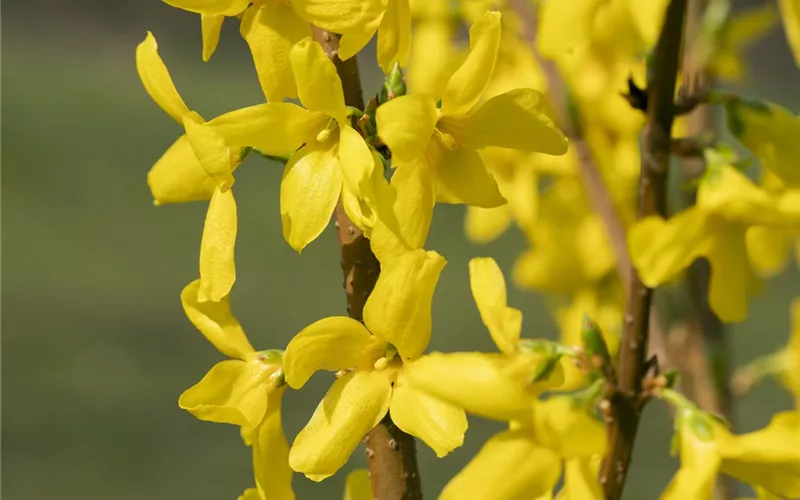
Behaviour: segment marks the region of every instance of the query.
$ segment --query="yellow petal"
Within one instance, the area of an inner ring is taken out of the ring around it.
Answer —
[[[438,117],[438,111],[432,97],[422,94],[412,94],[395,98],[385,103],[378,108],[376,114],[378,133],[383,142],[390,148],[394,165],[401,165],[411,161],[423,155],[433,133]]]
[[[320,481],[334,474],[344,465],[363,437],[382,420],[389,408],[391,393],[390,370],[377,371],[352,372],[337,379],[331,387],[307,424],[296,437],[289,454],[289,464],[295,471],[303,473],[312,480]]]
[[[561,457],[566,459],[579,458],[587,458],[593,455],[606,453],[606,438],[604,426],[597,418],[589,414],[588,409],[569,396],[556,396],[536,405],[534,412],[534,432],[536,440],[553,451]]]
[[[268,154],[279,156],[288,155],[294,152],[304,143],[312,141],[330,119],[321,113],[312,113],[292,103],[268,103],[244,108],[224,114],[208,122],[207,125],[211,127],[219,134],[225,138],[227,144],[232,148],[247,146],[255,147]]]
[[[239,152],[237,151],[234,156],[222,136],[217,133],[214,129],[203,124],[199,124],[188,115],[184,116],[183,121],[187,136],[194,152],[202,167],[210,177],[214,179],[220,189],[225,190],[229,189],[234,183],[233,172],[236,163],[238,163]]]
[[[432,96],[441,96],[449,78],[456,68],[459,61],[459,54],[455,54],[452,43],[453,35],[453,25],[448,19],[436,19],[417,22],[414,26],[414,32],[407,79],[408,87],[416,94],[426,94]]]
[[[462,445],[468,424],[464,410],[436,398],[409,385],[402,371],[394,386],[390,408],[390,414],[394,423],[403,431],[420,439],[433,449],[437,456],[441,458]]]
[[[375,195],[372,185],[375,163],[371,151],[360,134],[348,124],[340,123],[339,147],[338,154],[340,161],[343,180],[348,189],[360,199],[365,200],[368,205],[374,207]]]
[[[365,237],[371,240],[374,227],[379,223],[378,213],[382,210],[375,204],[386,201],[387,197],[393,199],[389,185],[385,176],[383,162],[379,153],[373,149],[370,149],[372,164],[367,182],[363,183],[365,187],[360,195],[370,197],[369,202],[343,185],[341,196],[341,203],[348,216],[364,233]],[[392,213],[380,215],[384,219],[390,216],[392,227],[397,228],[397,221]]]
[[[459,144],[475,149],[480,149],[492,146],[531,152],[539,152],[552,155],[564,155],[567,151],[567,140],[563,134],[543,112],[543,96],[537,91],[530,89],[515,89],[490,99],[465,116],[443,117],[437,126],[443,132],[450,133]]]
[[[241,326],[232,313],[230,306],[230,297],[226,295],[218,302],[207,301],[203,302],[198,301],[200,286],[199,278],[187,285],[181,292],[181,300],[185,313],[194,326],[205,336],[208,341],[222,353],[231,358],[244,359],[246,355],[255,351],[249,342]]]
[[[290,61],[290,53],[293,46],[302,39],[311,36],[311,29],[308,23],[297,16],[288,3],[278,0],[268,0],[265,4],[251,6],[244,14],[240,27],[240,32],[250,48],[261,88],[268,102],[278,103],[287,98],[297,98],[297,89],[293,70]]]
[[[707,255],[711,266],[711,275],[709,289],[709,303],[711,308],[723,322],[736,322],[744,320],[747,316],[749,296],[756,292],[758,285],[748,258],[745,242],[745,228],[736,225],[722,224],[715,229],[715,235],[712,246],[709,250]]]
[[[283,366],[288,386],[299,390],[317,370],[337,371],[353,368],[369,370],[378,358],[385,354],[386,345],[373,337],[362,323],[347,317],[329,317],[318,321],[305,328],[290,341],[284,353]]]
[[[237,209],[232,190],[224,191],[217,189],[213,196],[208,209],[201,242],[200,257],[200,289],[198,295],[198,301],[203,302],[208,300],[218,302],[228,295],[236,278],[234,258],[234,249],[237,232]]]
[[[374,497],[371,483],[370,474],[367,469],[356,469],[348,474],[346,478],[344,500],[373,500]]]
[[[545,494],[553,489],[557,482],[561,472],[561,465],[557,456],[551,451],[537,445],[530,437],[529,430],[522,429],[513,431],[506,431],[493,436],[461,472],[447,484],[441,495],[439,500],[459,500],[467,498],[473,500],[527,500]]]
[[[221,29],[225,16],[221,15],[211,15],[201,14],[201,25],[203,49],[202,56],[203,61],[206,62],[210,60],[218,45]]]
[[[190,111],[180,96],[173,83],[166,67],[159,55],[157,43],[152,33],[148,31],[145,40],[137,46],[136,55],[136,65],[139,76],[146,90],[151,97],[164,111],[182,125],[182,117]]]
[[[433,251],[416,250],[404,254],[382,265],[381,273],[375,286],[364,307],[364,321],[367,327],[377,337],[394,345],[403,359],[413,359],[421,355],[429,343],[431,332],[431,310],[434,291],[440,274],[446,263],[445,258]]]
[[[261,496],[256,488],[249,488],[243,492],[238,498],[238,500],[261,500]]]
[[[652,287],[662,284],[676,275],[687,267],[698,257],[707,253],[712,241],[710,234],[713,229],[708,213],[697,208],[690,208],[665,221],[658,217],[649,217],[636,222],[628,233],[628,245],[632,260],[642,280],[647,286]]]
[[[477,152],[467,147],[450,149],[437,145],[428,149],[437,158],[430,163],[435,164],[437,201],[445,203],[464,204],[486,208],[491,208],[507,203],[500,193],[496,182],[488,172]]]
[[[405,67],[408,61],[411,42],[411,15],[409,5],[409,0],[390,0],[378,30],[377,53],[378,63],[384,73],[389,73],[393,65],[396,61],[401,67]]]
[[[705,499],[711,499],[721,460],[717,443],[710,439],[699,437],[693,429],[688,426],[682,426],[679,435],[679,447],[681,465],[679,470],[660,498],[664,500]]]
[[[281,400],[284,389],[270,392],[267,411],[263,420],[257,429],[257,434],[252,446],[253,452],[253,466],[257,489],[264,500],[294,500],[295,496],[291,486],[293,473],[288,463],[289,447],[282,427],[281,416]]]
[[[379,261],[383,263],[408,251],[422,249],[429,233],[435,202],[433,179],[428,165],[421,159],[406,164],[396,170],[392,177],[390,189],[378,197],[379,215],[370,239],[371,248]]]
[[[339,161],[334,152],[331,141],[327,143],[312,143],[304,147],[291,157],[285,168],[281,184],[281,192],[280,203],[284,237],[291,247],[299,253],[325,229],[329,223],[340,194],[342,185],[342,178]]]
[[[761,430],[737,436],[721,435],[719,447],[722,457],[721,472],[753,485],[761,487],[772,493],[789,498],[800,497],[800,413],[796,411],[777,413],[769,425]]]
[[[573,459],[565,461],[564,482],[564,486],[558,498],[565,500],[603,500],[604,496],[598,480],[599,466],[602,460],[601,456],[597,455],[590,458],[585,458]]]
[[[468,239],[474,243],[485,244],[495,240],[504,233],[511,225],[511,213],[509,205],[503,205],[489,209],[477,207],[467,206],[465,221],[465,231]]]
[[[501,36],[500,12],[487,12],[470,27],[470,52],[466,59],[448,82],[442,97],[442,115],[464,115],[478,102],[491,77],[495,64]]]
[[[800,1],[796,0],[779,0],[779,5],[783,24],[787,39],[794,55],[796,65],[800,68]]]
[[[304,19],[310,23],[323,29],[341,34],[350,34],[354,32],[362,32],[377,26],[387,4],[386,0],[293,0],[291,4],[293,9]]]
[[[179,398],[179,406],[201,420],[244,426],[255,427],[260,424],[267,410],[267,395],[273,386],[272,378],[278,367],[257,353],[247,356],[247,361],[235,360],[222,361],[213,366],[200,382],[185,391]]]
[[[156,205],[205,200],[210,200],[216,188],[216,183],[206,172],[198,160],[186,135],[181,135],[169,148],[148,172],[147,181]]]
[[[321,46],[310,38],[305,38],[299,42],[292,48],[290,56],[292,67],[298,87],[298,95],[301,102],[306,109],[323,113],[335,119],[340,123],[344,123],[346,111],[341,82],[333,62],[328,59]],[[298,2],[293,2],[291,6],[296,7]]]
[[[517,309],[507,306],[506,284],[502,272],[493,258],[475,258],[469,261],[470,286],[472,294],[482,319],[499,350],[507,355],[515,352],[520,338],[522,325],[522,313]]]
[[[248,6],[249,0],[162,0],[168,5],[192,12],[209,15],[217,15],[234,16],[242,12]]]
[[[411,383],[418,388],[454,405],[463,408],[470,413],[499,421],[522,420],[529,420],[533,406],[534,399],[539,393],[536,386],[514,375],[509,369],[509,361],[505,356],[479,353],[432,353],[421,358],[409,366],[408,376]]]

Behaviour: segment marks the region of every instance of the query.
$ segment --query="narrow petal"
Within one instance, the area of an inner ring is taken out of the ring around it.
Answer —
[[[579,458],[587,458],[593,455],[603,455],[606,450],[606,436],[604,426],[595,416],[591,415],[585,405],[568,396],[556,396],[537,404],[534,413],[534,433],[537,441],[555,452],[561,457],[566,459]]]
[[[507,307],[506,284],[502,272],[493,258],[473,258],[469,263],[470,285],[472,294],[482,319],[499,350],[507,355],[515,352],[520,338],[522,323],[522,313],[518,309]]]
[[[745,228],[737,225],[723,224],[717,227],[716,234],[711,248],[708,253],[708,257],[711,267],[711,275],[709,289],[709,303],[711,308],[723,322],[734,322],[743,321],[747,316],[749,296],[754,294],[758,286],[757,280],[749,262],[745,240]]]
[[[779,0],[778,4],[780,8],[781,17],[786,35],[788,41],[793,53],[796,66],[800,68],[800,3],[796,0]]]
[[[415,387],[465,410],[470,413],[499,421],[522,420],[529,420],[532,412],[533,402],[538,393],[533,386],[515,376],[508,370],[509,364],[506,356],[480,353],[454,353],[450,354],[432,353],[421,358],[409,366],[408,371],[409,380]]]
[[[281,416],[281,400],[284,389],[270,392],[266,415],[257,430],[256,438],[253,443],[253,465],[256,485],[262,499],[269,500],[294,500],[295,496],[292,487],[292,480],[293,472],[288,464],[289,446],[282,427]]]
[[[348,189],[360,199],[365,200],[367,204],[374,207],[375,195],[372,185],[372,175],[375,168],[375,163],[370,149],[360,134],[348,124],[340,123],[339,147],[338,154],[340,161],[343,180]]]
[[[392,393],[389,370],[378,371],[352,372],[336,380],[318,406],[310,420],[297,436],[290,451],[289,460],[290,465],[295,471],[303,473],[312,480],[320,481],[336,473],[347,461],[363,437],[382,420],[388,410]]]
[[[438,457],[443,457],[463,444],[464,436],[468,425],[466,415],[462,409],[438,399],[409,385],[402,372],[394,386],[390,408],[390,414],[394,423],[403,431],[420,439],[433,449]]]
[[[290,341],[284,354],[283,367],[288,385],[294,389],[300,389],[317,370],[337,371],[353,368],[369,370],[378,358],[385,354],[386,344],[374,338],[362,323],[347,317],[329,317],[318,321],[305,328]]]
[[[292,103],[268,103],[244,108],[224,114],[206,123],[223,137],[231,148],[247,146],[255,147],[268,154],[279,156],[288,155],[294,152],[304,143],[312,141],[330,119],[321,113],[312,113]]]
[[[400,165],[409,162],[423,155],[428,144],[431,139],[438,117],[438,110],[432,97],[424,94],[412,94],[392,99],[382,105],[377,109],[376,116],[378,134],[391,150],[394,165]]]
[[[207,301],[201,303],[198,299],[200,288],[200,280],[198,279],[187,285],[181,292],[181,300],[185,313],[194,326],[205,336],[208,341],[222,353],[229,357],[242,360],[254,350],[241,326],[232,313],[230,306],[230,299],[227,295],[217,302]]]
[[[446,203],[461,204],[489,208],[502,205],[507,202],[500,193],[496,182],[488,172],[477,152],[473,149],[465,148],[448,149],[442,146],[435,146],[433,149],[438,158],[430,162],[436,165],[435,171],[437,180],[437,201]]]
[[[506,148],[530,152],[538,152],[553,155],[562,155],[566,153],[568,143],[566,137],[543,112],[543,96],[537,91],[530,89],[515,89],[490,99],[465,116],[443,117],[437,128],[451,134],[459,144],[475,149],[480,149],[490,146]]]
[[[220,189],[225,190],[229,189],[234,183],[233,172],[239,156],[238,151],[234,157],[224,138],[211,127],[197,123],[189,114],[184,117],[183,121],[187,136],[194,152],[202,167],[210,177],[214,179]]]
[[[301,40],[311,35],[311,29],[308,23],[297,16],[288,3],[278,0],[270,0],[260,6],[252,6],[245,12],[240,27],[241,36],[245,39],[251,50],[261,88],[268,102],[277,103],[287,98],[297,98],[297,90],[294,73],[290,61],[291,48]]]
[[[234,16],[240,14],[247,6],[250,0],[162,0],[167,4],[184,10],[201,14],[212,15]]]
[[[374,497],[371,483],[370,474],[367,469],[358,469],[349,473],[346,478],[344,500],[373,500]]]
[[[706,499],[711,500],[721,460],[718,446],[713,440],[701,438],[688,425],[679,431],[679,446],[681,465],[675,476],[662,495],[661,500]]]
[[[466,498],[474,500],[528,500],[545,494],[555,487],[561,472],[561,465],[557,456],[551,451],[536,444],[530,437],[529,430],[522,429],[499,433],[486,442],[479,452],[459,474],[448,483],[440,496],[440,500],[458,500]]]
[[[195,385],[184,392],[179,399],[179,406],[201,420],[244,426],[255,427],[260,424],[267,410],[267,394],[273,385],[271,379],[277,367],[255,354],[248,357],[248,361],[228,360],[218,363]]]
[[[649,217],[636,222],[628,233],[628,245],[632,260],[643,282],[650,287],[658,286],[669,280],[691,264],[698,257],[707,253],[712,241],[711,234],[713,230],[708,214],[696,208],[690,208],[666,221],[658,217]]]
[[[492,75],[496,61],[501,35],[501,16],[499,12],[486,12],[470,29],[470,52],[465,61],[450,79],[444,91],[442,98],[442,115],[464,115],[478,102]]]
[[[217,48],[221,31],[221,28],[225,18],[223,15],[211,15],[201,14],[201,21],[202,41],[203,47],[202,58],[204,62],[208,62]]]
[[[342,185],[342,178],[338,159],[334,153],[333,144],[329,141],[324,144],[314,142],[306,146],[293,155],[285,168],[281,184],[281,191],[280,203],[284,237],[291,247],[299,253],[325,229],[329,223],[340,194]]]
[[[373,27],[377,27],[379,21],[387,5],[387,0],[293,0],[291,4],[293,9],[304,19],[310,23],[328,31],[341,34],[349,34],[355,32],[362,32]]]
[[[151,97],[164,111],[182,125],[182,117],[190,111],[180,96],[173,83],[166,67],[158,53],[158,47],[155,37],[148,31],[145,40],[137,46],[136,55],[136,65],[139,76],[146,90]]]
[[[405,67],[408,61],[411,43],[411,16],[409,4],[409,0],[391,0],[381,21],[378,32],[377,51],[378,63],[384,73],[389,73],[393,65],[396,61],[401,67]]]
[[[218,302],[228,295],[236,278],[234,258],[234,250],[237,231],[237,209],[232,190],[224,191],[217,189],[214,194],[208,208],[201,242],[200,257],[200,287],[198,298],[199,302],[211,301]]]
[[[292,49],[290,55],[292,67],[298,87],[299,98],[305,108],[311,111],[317,111],[334,118],[339,123],[344,123],[346,111],[341,82],[333,62],[328,59],[320,45],[309,37],[298,42]],[[298,2],[293,2],[291,6],[296,7]]]
[[[338,53],[340,59],[345,60],[352,58],[363,49],[375,34],[377,27],[376,25],[374,28],[343,35],[340,37]]]
[[[372,333],[379,338],[394,345],[404,359],[414,359],[421,355],[429,343],[431,332],[431,310],[434,291],[440,274],[446,263],[445,259],[434,251],[415,250],[407,253],[383,265],[377,282],[364,308],[364,322]]]
[[[182,135],[167,150],[149,171],[146,178],[156,205],[206,200],[210,200],[216,188],[216,183],[206,172],[198,160],[186,135]]]

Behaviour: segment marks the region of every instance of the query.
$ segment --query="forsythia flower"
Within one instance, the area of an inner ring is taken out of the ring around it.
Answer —
[[[761,430],[741,435],[732,435],[720,423],[692,408],[681,409],[678,418],[678,432],[681,467],[661,498],[665,500],[682,500],[688,498],[702,500],[712,498],[716,476],[720,473],[728,475],[777,495],[790,498],[800,496],[800,412],[786,412],[775,415],[769,425]]]
[[[345,34],[341,37],[338,54],[341,59],[345,60],[356,55],[369,41],[377,33],[377,61],[383,72],[388,74],[395,62],[404,68],[407,64],[411,45],[411,14],[408,0],[383,0],[386,10],[378,17],[377,22],[364,26],[365,30],[355,34]]]
[[[400,170],[411,165],[422,170],[427,179],[421,188],[434,193],[438,202],[461,203],[483,207],[495,207],[505,202],[476,150],[492,146],[558,155],[566,153],[567,141],[542,111],[542,99],[539,93],[530,89],[517,89],[495,97],[477,106],[494,68],[500,39],[500,13],[487,11],[470,29],[470,52],[465,61],[449,80],[441,100],[441,108],[437,108],[435,98],[424,94],[412,94],[393,99],[379,107],[376,114],[379,135],[392,151],[393,164]],[[428,224],[432,211],[425,214]]]
[[[345,317],[331,317],[320,320],[301,331],[288,345],[284,358],[284,367],[287,383],[298,390],[318,370],[340,371],[337,378],[305,427],[295,439],[289,457],[291,467],[314,480],[321,480],[333,474],[345,463],[365,434],[374,427],[389,413],[394,423],[402,430],[421,439],[434,449],[438,456],[443,456],[462,444],[467,422],[463,411],[414,388],[408,383],[407,364],[420,357],[427,346],[431,332],[431,306],[434,290],[445,261],[439,254],[418,249],[401,254],[382,264],[381,274],[364,308],[364,323]]]
[[[146,39],[137,48],[136,54],[137,70],[146,90],[157,104],[168,114],[184,126],[186,134],[181,136],[156,163],[148,174],[148,183],[157,204],[210,199],[200,250],[200,300],[218,301],[229,293],[235,280],[234,247],[237,230],[237,211],[232,189],[234,179],[232,174],[240,160],[238,149],[228,147],[220,136],[205,126],[203,118],[195,112],[190,111],[178,93],[160,56],[155,38],[148,32]]]
[[[244,498],[260,498],[264,500],[293,500],[294,496],[291,486],[292,472],[288,464],[289,449],[281,424],[281,399],[285,389],[281,364],[282,351],[269,350],[257,352],[253,349],[240,325],[231,312],[228,295],[218,302],[199,302],[200,281],[196,280],[185,287],[181,294],[183,307],[190,321],[220,352],[232,359],[219,362],[195,385],[184,392],[179,399],[179,406],[201,420],[239,425],[248,444],[252,447],[256,489],[245,492]]]
[[[746,317],[748,296],[755,290],[757,283],[748,258],[745,238],[747,230],[753,226],[791,227],[800,224],[800,197],[790,196],[772,197],[731,166],[723,155],[713,150],[706,150],[707,174],[700,182],[697,204],[666,221],[658,216],[648,217],[636,223],[629,232],[628,241],[632,260],[645,284],[652,288],[670,279],[687,267],[698,257],[707,257],[712,269],[709,290],[709,305],[723,322],[741,321]]]
[[[482,320],[501,353],[491,354],[474,352],[454,353],[433,353],[425,356],[411,365],[410,375],[414,385],[427,392],[477,415],[502,421],[524,420],[528,418],[533,403],[541,392],[563,383],[563,373],[558,362],[561,353],[548,352],[534,341],[520,339],[522,324],[522,313],[517,309],[507,306],[505,282],[501,271],[492,258],[477,258],[469,261],[471,289]]]

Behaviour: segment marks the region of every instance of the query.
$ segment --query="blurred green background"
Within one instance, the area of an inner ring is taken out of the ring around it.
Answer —
[[[176,84],[189,107],[210,118],[222,112],[262,101],[251,59],[233,20],[226,21],[219,50],[210,63],[201,63],[199,18],[155,1],[6,1],[2,5],[2,428],[3,496],[9,500],[57,499],[233,499],[253,484],[249,454],[235,427],[201,422],[177,408],[177,396],[201,377],[222,356],[197,333],[182,313],[178,294],[195,276],[205,203],[154,207],[145,181],[146,171],[182,130],[149,99],[135,73],[134,48],[152,29]],[[304,326],[322,317],[345,313],[336,235],[329,229],[299,257],[282,241],[277,203],[281,166],[251,157],[237,172],[236,193],[240,216],[237,256],[238,277],[232,305],[257,349],[281,348]],[[469,245],[462,234],[463,207],[439,206],[428,246],[449,259],[435,297],[433,350],[493,349],[468,290],[467,261],[474,256],[493,255],[507,272],[524,243],[515,231],[488,247]],[[798,274],[793,270],[770,282],[762,295],[754,299],[749,320],[730,329],[737,364],[774,350],[788,335],[788,302],[800,289]],[[677,462],[668,456],[670,422],[661,403],[653,403],[646,413],[625,498],[656,498],[674,472]],[[753,71],[746,90],[798,109],[800,81],[780,30],[748,52]],[[472,418],[465,445],[441,461],[421,444],[420,461],[425,494],[432,499],[500,425]],[[767,423],[770,414],[790,407],[790,398],[771,382],[738,401],[736,413],[737,430],[752,430]],[[332,378],[318,374],[302,393],[288,392],[283,418],[289,439],[304,425]],[[556,337],[542,297],[511,291],[510,302],[525,312],[525,336]],[[296,475],[295,484],[299,499],[342,497],[344,471],[319,485]],[[361,56],[366,90],[378,90],[372,50]],[[357,450],[347,469],[364,465],[363,452]]]

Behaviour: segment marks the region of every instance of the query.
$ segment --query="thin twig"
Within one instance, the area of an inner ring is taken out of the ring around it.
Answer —
[[[395,426],[388,414],[383,421],[364,437],[374,500],[418,500],[422,498],[421,487],[416,458],[415,439]],[[340,203],[335,212],[335,218],[341,249],[341,265],[344,275],[344,286],[347,298],[347,312],[350,317],[363,322],[363,308],[377,281],[380,271],[380,265],[370,248],[369,242],[355,224],[349,218]],[[338,38],[335,34],[315,28],[314,35],[336,67],[341,80],[346,104],[360,110],[364,108],[362,89],[356,57],[343,62],[338,56]]]
[[[642,408],[646,400],[643,396],[643,381],[648,367],[646,360],[652,293],[641,281],[635,270],[631,268],[629,292],[619,356],[618,375],[618,386],[607,388],[608,399],[611,405],[611,419],[608,424],[609,450],[601,468],[600,479],[606,500],[615,500],[621,497],[633,450]],[[645,127],[637,213],[638,220],[653,215],[666,217],[667,201],[667,177],[670,155],[671,133],[675,110],[674,95],[680,56],[684,21],[687,4],[686,0],[671,0],[665,12],[664,22],[655,50],[655,65],[652,76],[647,86],[648,104],[647,123]]]

